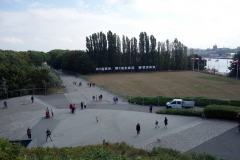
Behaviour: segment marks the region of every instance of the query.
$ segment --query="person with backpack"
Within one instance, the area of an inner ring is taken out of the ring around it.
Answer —
[[[150,114],[151,112],[152,114],[152,108],[153,108],[151,104],[149,107]]]

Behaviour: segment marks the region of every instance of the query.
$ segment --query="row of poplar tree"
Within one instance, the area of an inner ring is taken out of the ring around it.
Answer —
[[[136,72],[138,70],[138,66],[155,66],[157,70],[184,70],[191,69],[192,65],[189,61],[187,54],[187,47],[180,42],[176,38],[172,43],[167,40],[164,42],[157,42],[155,37],[152,35],[148,36],[146,32],[141,32],[139,36],[139,40],[134,37],[130,39],[126,36],[123,35],[121,39],[117,34],[110,31],[108,31],[106,36],[103,32],[93,34],[86,38],[86,51],[89,56],[94,63],[96,67],[111,67],[112,72],[115,67],[123,67],[134,66]]]

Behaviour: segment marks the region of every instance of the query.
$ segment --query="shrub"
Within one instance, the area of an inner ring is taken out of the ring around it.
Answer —
[[[208,118],[217,118],[226,119],[230,119],[234,120],[237,119],[237,116],[240,111],[240,108],[238,107],[233,106],[219,105],[209,105],[204,108],[205,117],[206,116]]]
[[[183,99],[185,101],[195,101],[195,105],[198,106],[205,106],[215,104],[220,105],[224,105],[239,106],[240,108],[240,101],[236,100],[225,100],[213,99],[202,97],[194,97],[196,98],[188,97],[183,97],[185,98],[179,97],[165,97],[160,96],[156,97],[138,97],[131,98],[131,103],[137,102],[135,103],[138,104],[142,105],[144,103],[144,105],[151,105],[149,104],[156,105],[163,105],[165,106],[167,102],[172,101],[174,99]],[[127,101],[130,102],[130,99]],[[144,102],[143,102],[143,98],[144,98]]]
[[[240,101],[234,100],[230,100],[230,104],[231,106],[235,106],[240,107]]]
[[[193,116],[199,116],[201,117],[203,111],[202,110],[198,110],[182,109],[167,109],[165,110],[160,110],[155,113],[160,114],[169,114],[178,115]]]
[[[24,159],[24,150],[25,148],[19,143],[11,143],[6,139],[0,137],[0,159],[20,159],[18,160]]]
[[[212,104],[221,105],[229,105],[229,101],[224,100],[212,99],[211,100],[211,106]]]

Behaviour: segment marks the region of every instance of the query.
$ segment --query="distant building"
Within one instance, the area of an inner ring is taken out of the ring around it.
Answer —
[[[212,50],[214,51],[218,51],[229,50],[229,48],[217,48],[217,45],[216,44],[214,45]]]
[[[217,50],[217,45],[216,44],[214,45],[212,50]]]

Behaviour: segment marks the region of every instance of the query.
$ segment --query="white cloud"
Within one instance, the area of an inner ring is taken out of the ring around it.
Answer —
[[[86,5],[85,8],[88,8],[89,6],[90,5]]]
[[[77,0],[77,2],[76,2],[78,7],[80,7],[80,8],[84,7],[84,1],[82,0]]]
[[[20,39],[12,37],[4,37],[6,38],[1,38],[1,42],[2,41],[10,43],[14,43],[23,44],[23,41]]]
[[[48,51],[52,49],[85,49],[86,45],[86,37],[93,33],[102,31],[106,34],[110,30],[120,36],[124,35],[130,38],[135,37],[138,39],[140,31],[146,31],[148,35],[154,35],[157,41],[164,41],[168,39],[172,41],[176,38],[186,45],[196,48],[202,47],[203,48],[211,47],[215,42],[218,46],[235,47],[239,46],[240,30],[239,31],[240,21],[237,20],[240,13],[238,9],[239,3],[237,0],[230,0],[226,2],[221,0],[217,3],[205,0],[199,1],[184,0],[180,1],[175,1],[171,0],[165,1],[160,1],[154,0],[150,3],[144,0],[132,0],[128,2],[117,0],[108,0],[105,4],[97,5],[99,8],[94,11],[92,7],[82,12],[87,5],[82,1],[77,0],[78,8],[61,8],[47,7],[43,5],[39,8],[32,8],[22,12],[8,12],[0,11],[0,33],[1,37],[11,37],[7,40],[0,39],[5,42],[14,41],[13,37],[20,37],[18,43],[25,47],[25,50],[41,50]],[[16,47],[11,49],[19,50],[17,45],[9,45],[9,47],[7,42],[5,48]],[[41,6],[36,3],[36,7]]]
[[[16,2],[21,3],[25,3],[25,1],[23,0],[13,0]]]
[[[38,2],[34,2],[36,3],[29,4],[28,7],[37,7],[42,6],[42,4]]]

